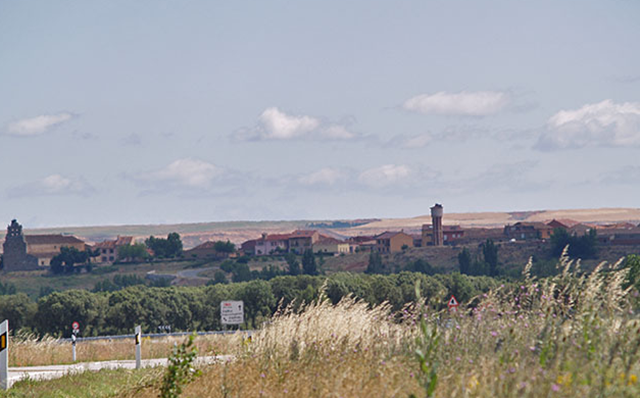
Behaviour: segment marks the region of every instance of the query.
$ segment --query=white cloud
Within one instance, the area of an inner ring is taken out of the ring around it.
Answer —
[[[87,182],[80,178],[71,178],[63,176],[59,174],[52,174],[37,181],[25,184],[12,189],[7,193],[12,197],[37,196],[64,195],[79,195],[83,196],[88,195],[94,192],[94,188],[90,186]]]
[[[255,141],[262,140],[284,140],[305,139],[328,140],[346,140],[355,138],[357,135],[349,131],[345,125],[332,123],[327,123],[315,117],[304,115],[296,115],[288,114],[280,110],[276,107],[271,107],[264,110],[258,119],[258,123],[253,128],[247,129],[242,129],[236,133],[236,138]]]
[[[288,139],[295,138],[308,133],[316,129],[320,124],[319,120],[309,116],[296,116],[288,115],[274,107],[272,107],[265,110],[260,116],[259,121],[264,129],[264,137],[268,139]]]
[[[186,158],[174,161],[164,168],[159,170],[141,175],[138,180],[155,184],[159,187],[165,186],[170,187],[183,187],[204,189],[210,187],[214,179],[222,174],[222,169],[210,163],[195,159]]]
[[[341,170],[334,168],[324,168],[315,172],[299,178],[299,182],[305,185],[333,185],[339,182],[347,181],[348,175]]]
[[[501,92],[489,91],[468,92],[464,91],[459,93],[438,92],[434,94],[424,94],[413,97],[404,102],[403,107],[407,110],[425,114],[459,115],[470,116],[485,116],[499,112],[509,101],[508,94]]]
[[[546,130],[540,137],[536,147],[544,149],[578,148],[588,146],[640,146],[640,103],[636,102],[615,103],[608,99],[594,104],[587,104],[576,110],[564,110],[557,113],[548,120]]]
[[[402,137],[400,141],[400,148],[410,149],[423,148],[429,144],[433,141],[433,135],[427,133],[423,134],[415,135],[408,137]]]
[[[411,174],[411,169],[405,165],[399,165],[390,164],[366,170],[361,173],[358,178],[359,182],[370,187],[383,187],[395,184],[406,180]]]
[[[355,134],[347,130],[345,126],[337,125],[332,125],[322,130],[321,134],[325,137],[329,139],[335,139],[339,140],[344,138],[345,140],[354,138]]]
[[[72,119],[73,115],[66,113],[60,113],[58,114],[37,116],[32,118],[22,119],[8,124],[7,129],[7,133],[11,135],[22,136],[30,136],[42,134],[54,127]]]

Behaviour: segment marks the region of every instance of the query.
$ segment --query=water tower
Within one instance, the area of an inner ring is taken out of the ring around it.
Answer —
[[[433,246],[443,246],[443,230],[442,226],[443,210],[443,206],[437,203],[431,208],[432,224],[432,242]]]

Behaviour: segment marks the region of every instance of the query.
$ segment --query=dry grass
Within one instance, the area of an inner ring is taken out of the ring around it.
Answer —
[[[504,287],[475,299],[459,312],[437,311],[422,302],[393,315],[387,305],[373,307],[349,298],[334,306],[322,300],[303,307],[297,312],[289,308],[276,315],[266,327],[255,335],[252,342],[238,340],[227,347],[236,359],[203,368],[203,375],[187,386],[182,397],[395,397],[426,396],[425,384],[437,377],[433,397],[640,397],[640,320],[629,303],[630,291],[622,287],[627,271],[603,264],[589,275],[580,273],[579,264],[563,258],[560,264],[562,272],[555,278],[538,281],[528,276],[529,265],[525,268],[526,280],[514,289]],[[159,377],[121,389],[117,396],[134,397],[157,397],[161,381]],[[426,360],[422,369],[416,355],[418,349]]]
[[[429,379],[421,370],[414,352],[432,342],[435,349],[426,359],[426,370],[434,368],[438,379],[433,397],[640,397],[640,321],[628,303],[629,291],[621,287],[627,271],[602,265],[591,275],[580,275],[579,265],[564,258],[560,264],[563,272],[556,278],[540,281],[529,278],[515,290],[502,289],[475,299],[474,306],[453,313],[433,311],[421,304],[404,313],[400,321],[392,319],[387,305],[371,308],[348,299],[333,307],[324,301],[307,306],[299,314],[288,310],[278,314],[266,328],[256,335],[254,341],[237,347],[238,360],[206,367],[202,376],[185,389],[184,397],[290,397],[393,397],[426,396],[424,385]],[[136,391],[132,396],[157,397],[157,384]],[[420,319],[424,319],[426,333],[419,331]]]
[[[11,339],[11,344],[9,354],[9,360],[10,366],[34,366],[72,363],[72,344],[49,337],[45,337],[37,340],[34,336],[22,334]],[[83,362],[135,359],[135,347],[133,339],[125,339],[123,340],[111,340],[85,341],[77,343],[77,362]],[[242,338],[235,335],[207,335],[197,337],[195,343],[200,355],[220,355],[230,352]],[[183,338],[177,337],[167,337],[165,338],[143,338],[142,345],[142,358],[146,359],[155,358],[167,358],[174,344],[182,342]]]

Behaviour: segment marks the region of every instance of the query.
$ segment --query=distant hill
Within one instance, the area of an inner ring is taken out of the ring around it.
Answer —
[[[228,240],[237,244],[249,239],[257,238],[263,233],[275,233],[291,231],[296,229],[311,228],[318,229],[331,236],[348,236],[372,234],[387,230],[395,230],[418,231],[423,224],[431,223],[431,215],[422,215],[418,217],[389,219],[323,220],[263,221],[241,221],[154,225],[133,225],[109,226],[72,227],[37,229],[29,229],[27,224],[25,234],[48,234],[59,233],[75,235],[88,242],[96,242],[122,235],[128,235],[143,239],[151,235],[164,236],[171,232],[178,232],[183,238],[186,249],[209,240]],[[549,221],[553,219],[569,220],[582,223],[605,224],[628,222],[635,224],[640,224],[640,208],[616,208],[526,211],[514,212],[446,213],[445,207],[444,225],[460,225],[466,228],[494,228],[522,221]],[[4,239],[4,227],[0,235]]]

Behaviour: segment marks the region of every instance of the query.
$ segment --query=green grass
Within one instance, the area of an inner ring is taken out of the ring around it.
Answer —
[[[9,282],[15,285],[18,292],[25,293],[31,297],[38,297],[41,288],[49,287],[57,291],[73,289],[82,289],[91,290],[97,282],[107,279],[112,279],[115,274],[133,274],[144,278],[148,272],[154,270],[159,274],[174,274],[181,270],[191,268],[196,264],[201,264],[203,261],[168,261],[166,262],[161,262],[134,264],[124,264],[109,266],[94,266],[94,272],[69,275],[52,276],[48,271],[37,271],[8,273],[2,277],[2,282],[5,283]],[[110,269],[110,272],[102,273],[103,269]],[[207,267],[214,263],[201,265]]]
[[[121,397],[125,395],[134,395],[137,389],[145,388],[156,383],[164,368],[146,368],[139,370],[105,370],[66,375],[58,379],[42,381],[38,381],[27,379],[15,383],[10,390],[0,392],[0,397],[9,397],[13,398],[24,397],[62,398],[63,397],[94,398]]]

